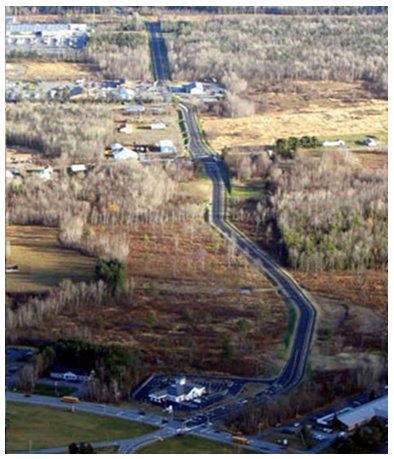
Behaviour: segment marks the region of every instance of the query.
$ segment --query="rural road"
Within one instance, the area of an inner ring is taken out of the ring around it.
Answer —
[[[243,406],[247,402],[256,403],[274,395],[284,392],[299,384],[304,375],[312,341],[316,317],[316,310],[311,300],[294,279],[285,272],[273,259],[226,220],[224,211],[225,195],[221,171],[221,160],[203,141],[194,112],[188,104],[182,101],[178,105],[182,115],[186,130],[189,150],[194,160],[200,160],[204,167],[207,175],[211,180],[213,185],[212,208],[210,217],[212,225],[226,238],[232,241],[242,253],[274,283],[280,292],[291,304],[296,309],[297,317],[292,339],[291,347],[286,364],[272,385],[263,391],[243,400]],[[168,70],[168,65],[164,64],[163,48],[160,23],[152,23],[147,26],[151,37],[151,50],[154,73],[159,85],[165,86],[170,77]],[[239,403],[233,403],[204,413],[212,419],[223,416],[231,411],[240,409]]]
[[[281,372],[272,385],[260,393],[255,394],[246,400],[255,403],[261,401],[267,397],[287,391],[298,384],[303,377],[311,345],[316,316],[316,312],[313,304],[308,297],[293,279],[267,254],[225,220],[224,213],[224,204],[225,194],[220,167],[220,161],[203,142],[194,114],[190,107],[184,103],[180,103],[179,106],[187,129],[189,150],[195,160],[200,160],[204,166],[206,173],[212,182],[213,188],[211,219],[212,225],[225,237],[234,242],[238,249],[275,284],[283,296],[289,300],[298,313],[288,359]],[[221,413],[216,410],[212,418],[221,417],[227,413]]]

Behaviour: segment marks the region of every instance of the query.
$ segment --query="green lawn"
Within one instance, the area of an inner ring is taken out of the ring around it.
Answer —
[[[247,454],[254,454],[249,450],[243,448],[236,444],[232,445],[225,444],[194,436],[175,436],[143,447],[135,452],[139,454],[234,454],[238,453]]]
[[[232,184],[232,190],[231,194],[232,198],[241,199],[245,199],[258,198],[261,194],[261,189],[258,189],[260,188],[249,185],[236,185]]]
[[[89,413],[65,411],[47,407],[13,402],[8,402],[7,407],[7,452],[12,452],[32,449],[41,449],[68,445],[73,442],[96,442],[136,437],[156,430],[156,428],[148,425],[103,416],[95,415]]]

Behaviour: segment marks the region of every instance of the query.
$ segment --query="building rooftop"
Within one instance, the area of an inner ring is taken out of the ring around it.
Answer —
[[[348,426],[353,426],[357,424],[362,424],[362,423],[371,419],[376,416],[382,417],[388,419],[388,397],[387,395],[362,405],[348,412],[342,414],[338,416],[338,420],[342,423]]]

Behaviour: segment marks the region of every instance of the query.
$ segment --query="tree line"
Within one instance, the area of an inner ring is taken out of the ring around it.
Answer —
[[[388,13],[388,6],[165,6],[160,8],[144,6],[56,6],[6,6],[6,14],[45,14],[62,15],[71,13],[74,14],[98,14],[102,15],[109,14],[130,14],[138,11],[142,12],[151,13],[160,11],[181,13],[216,14],[285,14],[298,15],[319,14],[330,15],[377,14]]]
[[[333,80],[350,82],[361,79],[372,85],[378,95],[387,98],[388,34],[388,19],[386,14],[381,15],[329,16],[266,16],[225,18],[221,17],[213,20],[181,22],[175,24],[171,22],[163,22],[163,30],[173,31],[166,34],[166,38],[173,75],[180,80],[194,80],[206,78],[214,78],[223,83],[224,76],[233,72],[250,83],[264,80],[274,82],[284,80]]]

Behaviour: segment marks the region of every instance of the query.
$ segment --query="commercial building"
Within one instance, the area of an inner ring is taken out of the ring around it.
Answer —
[[[371,419],[375,417],[379,417],[384,419],[388,419],[388,396],[386,395],[377,399],[362,405],[347,412],[337,416],[338,421],[348,430],[353,430],[362,425],[368,423]]]

